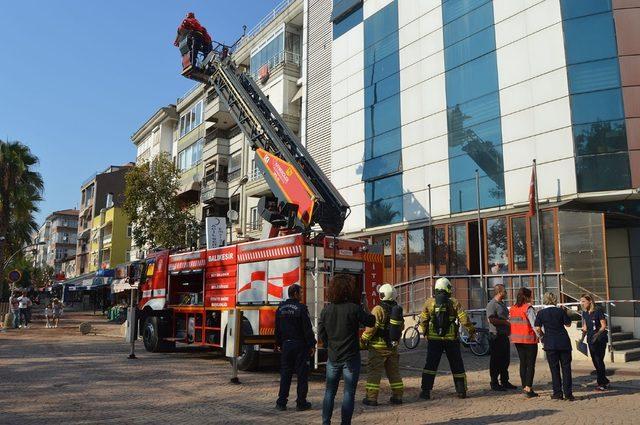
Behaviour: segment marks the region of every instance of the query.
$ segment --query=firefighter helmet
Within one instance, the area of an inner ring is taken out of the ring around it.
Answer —
[[[452,287],[450,282],[447,278],[443,277],[437,280],[435,284],[435,288],[433,288],[437,291],[438,290],[448,292],[446,293],[451,294],[452,290]]]
[[[387,283],[385,284],[381,285],[378,291],[379,292],[379,296],[382,301],[390,301],[394,299],[395,297],[395,290],[392,285],[391,285]]]

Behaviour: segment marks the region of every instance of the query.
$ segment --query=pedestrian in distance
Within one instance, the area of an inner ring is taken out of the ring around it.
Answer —
[[[520,288],[516,297],[516,303],[510,308],[511,336],[511,342],[515,345],[520,361],[520,376],[524,394],[528,398],[538,397],[538,394],[532,390],[538,348],[538,337],[535,330],[535,322],[536,316],[534,308],[531,304],[532,292],[529,288]]]
[[[52,302],[51,304],[50,302],[46,304],[44,311],[44,313],[46,321],[46,328],[53,328],[52,323],[53,315]]]
[[[19,298],[18,293],[14,291],[11,296],[9,300],[12,315],[13,319],[12,326],[16,329],[20,327],[20,319]]]
[[[509,382],[510,346],[509,336],[511,331],[509,319],[509,310],[504,302],[507,293],[503,284],[496,284],[493,289],[494,296],[489,302],[486,308],[486,313],[489,324],[490,366],[491,389],[495,391],[504,391],[518,388]]]
[[[377,406],[382,374],[385,371],[391,388],[392,395],[390,399],[390,404],[402,404],[402,400],[404,389],[402,378],[399,369],[399,362],[398,343],[404,329],[404,321],[401,307],[395,300],[396,295],[393,286],[389,284],[384,284],[378,289],[380,304],[375,306],[371,312],[375,317],[376,321],[374,327],[367,327],[361,336],[361,344],[363,349],[369,348],[368,359],[369,363],[366,387],[366,396],[363,400],[363,404],[370,406]]]
[[[279,396],[276,402],[276,409],[283,411],[287,409],[287,404],[293,373],[297,375],[297,389],[296,410],[301,411],[311,409],[311,403],[307,402],[309,367],[309,358],[314,355],[316,343],[307,306],[301,303],[302,297],[302,289],[300,285],[294,284],[288,287],[288,299],[281,303],[276,312],[275,327],[276,347],[281,353],[281,363]]]
[[[456,393],[459,398],[467,398],[467,381],[458,338],[459,324],[465,327],[469,333],[471,339],[475,339],[476,331],[466,312],[455,298],[451,298],[452,288],[450,281],[446,278],[439,278],[434,285],[435,297],[429,298],[425,303],[420,318],[420,330],[426,337],[428,341],[426,362],[423,370],[420,397],[429,401],[442,354],[446,353],[452,372]]]
[[[30,317],[29,313],[29,309],[32,304],[31,300],[28,296],[26,291],[18,298],[19,306],[20,327],[28,328]]]
[[[596,391],[603,391],[608,390],[609,380],[606,376],[606,369],[604,360],[608,338],[606,317],[601,309],[597,308],[591,295],[587,294],[582,294],[580,301],[582,309],[582,326],[583,340],[586,335],[590,355],[597,374],[597,382]]]
[[[330,424],[333,411],[334,403],[340,380],[344,378],[344,390],[341,411],[341,424],[351,424],[355,401],[355,395],[361,367],[361,361],[359,343],[359,329],[361,325],[371,327],[375,325],[375,317],[365,311],[360,303],[360,297],[353,277],[345,274],[337,274],[331,279],[327,293],[328,304],[323,309],[320,316],[318,330],[319,337],[328,352],[328,359],[326,367],[326,388],[323,402],[322,419],[324,425]]]
[[[51,327],[57,328],[59,324],[59,322],[63,312],[63,305],[61,301],[57,298],[54,298],[52,303],[53,321],[53,326]]]
[[[564,399],[570,401],[575,401],[572,390],[572,376],[571,372],[572,350],[571,342],[567,332],[566,327],[570,327],[571,321],[565,306],[558,307],[556,294],[550,293],[546,293],[543,298],[545,307],[537,313],[535,324],[536,330],[542,341],[552,377],[553,394],[551,398],[556,400],[560,400]]]

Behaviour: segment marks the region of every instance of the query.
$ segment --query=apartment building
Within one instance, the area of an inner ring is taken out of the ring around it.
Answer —
[[[174,134],[176,129],[178,117],[175,104],[170,104],[160,108],[131,136],[132,143],[136,146],[136,165],[149,161],[161,154],[168,154],[171,158],[173,151]],[[145,254],[145,250],[137,246],[132,242],[130,256],[131,259],[139,259],[143,258]]]
[[[102,210],[115,206],[120,207],[124,199],[125,175],[134,164],[129,163],[121,166],[112,165],[103,171],[93,175],[81,184],[81,197],[79,213],[76,254],[76,274],[81,275],[96,270],[98,264],[98,251],[92,252],[92,247],[94,219],[99,216]]]
[[[105,208],[101,209],[99,214],[93,219],[91,232],[90,257],[89,272],[113,268],[118,264],[130,261],[131,257],[130,253],[131,247],[131,226],[128,218],[120,206],[116,206],[111,198],[107,200]]]
[[[44,223],[34,235],[34,243],[43,242],[46,244],[37,246],[34,260],[36,265],[44,266],[45,265],[52,267],[57,276],[62,276],[65,271],[63,266],[66,261],[71,258],[75,258],[78,222],[78,211],[74,209],[69,209],[52,212],[45,220]]]
[[[435,275],[451,276],[460,295],[472,306],[480,306],[483,291],[497,283],[506,284],[511,298],[519,286],[555,290],[573,299],[586,289],[603,298],[639,298],[640,294],[640,50],[640,2],[624,0],[578,1],[560,0],[318,0],[305,2],[307,72],[305,108],[307,146],[353,208],[344,228],[346,235],[364,238],[383,247],[385,256],[384,281],[399,284]],[[537,161],[537,193],[542,214],[527,215],[533,162]],[[617,316],[633,318],[634,308],[628,304],[616,307]],[[640,331],[639,311],[636,306],[636,331]]]
[[[176,102],[176,109],[178,116],[173,153],[177,166],[183,171],[179,196],[187,202],[197,202],[194,214],[199,221],[208,216],[226,217],[230,209],[238,212],[238,219],[230,225],[231,239],[260,238],[262,221],[257,212],[257,204],[260,197],[271,193],[255,162],[254,153],[230,114],[225,102],[220,99],[214,90],[197,84]],[[300,134],[301,122],[301,53],[303,14],[303,0],[285,0],[248,32],[238,44],[233,57],[239,67],[252,75],[263,91],[296,134]],[[204,245],[204,233],[200,241]]]

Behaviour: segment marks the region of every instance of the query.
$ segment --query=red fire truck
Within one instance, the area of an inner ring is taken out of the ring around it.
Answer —
[[[376,299],[376,287],[380,284],[382,255],[367,252],[363,241],[326,237],[321,240],[310,240],[301,234],[289,235],[212,249],[173,254],[163,251],[152,254],[146,259],[143,272],[146,276],[140,288],[142,298],[138,304],[141,315],[141,331],[145,348],[150,351],[159,351],[174,347],[176,342],[224,349],[229,310],[236,309],[242,314],[242,329],[243,343],[238,363],[240,370],[253,369],[257,364],[260,350],[272,351],[274,342],[274,323],[276,306],[286,298],[288,285],[297,284],[302,286],[312,321],[317,329],[317,320],[324,303],[324,293],[327,281],[332,272],[347,273],[354,276],[363,295],[362,301],[372,308]]]
[[[269,238],[210,249],[178,253],[163,251],[152,253],[142,264],[140,289],[142,297],[138,305],[140,327],[146,349],[152,351],[172,348],[177,342],[222,348],[227,345],[225,335],[231,309],[241,313],[240,330],[242,345],[238,366],[242,370],[256,366],[260,351],[273,349],[275,308],[286,297],[288,285],[301,284],[315,329],[323,305],[326,283],[331,274],[338,272],[354,275],[364,302],[370,309],[377,300],[377,286],[382,283],[382,255],[376,254],[363,241],[338,238],[349,212],[349,206],[311,157],[298,139],[249,75],[235,66],[231,53],[232,47],[220,45],[205,57],[199,57],[197,34],[188,34],[180,43],[180,50],[183,55],[183,76],[212,86],[227,105],[231,114],[256,153],[256,159],[274,196],[259,201],[260,214],[270,229]]]

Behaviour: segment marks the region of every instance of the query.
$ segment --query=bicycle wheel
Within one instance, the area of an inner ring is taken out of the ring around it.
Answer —
[[[487,333],[483,332],[479,332],[477,335],[477,341],[473,342],[470,342],[469,347],[472,353],[477,356],[483,356],[488,354],[490,348]]]
[[[406,348],[410,349],[414,349],[419,345],[420,337],[420,333],[416,327],[409,327],[404,331],[403,336],[403,342]]]

